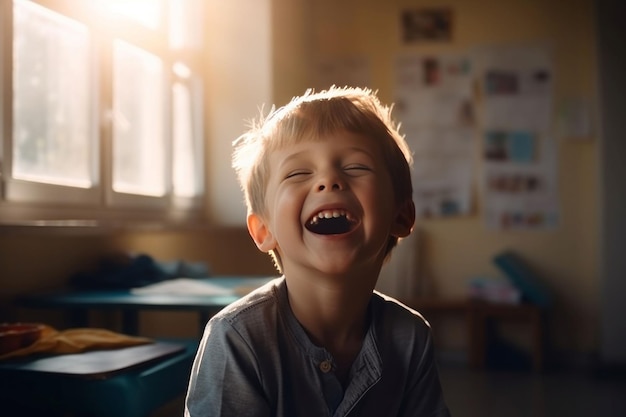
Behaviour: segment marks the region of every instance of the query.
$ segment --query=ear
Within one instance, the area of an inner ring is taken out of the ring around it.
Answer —
[[[396,217],[392,226],[391,234],[396,237],[400,238],[404,238],[410,234],[415,222],[415,206],[413,201],[410,198],[400,205],[396,214]]]
[[[277,247],[276,242],[268,226],[260,216],[254,213],[250,213],[247,217],[247,225],[249,233],[260,251],[267,253]]]

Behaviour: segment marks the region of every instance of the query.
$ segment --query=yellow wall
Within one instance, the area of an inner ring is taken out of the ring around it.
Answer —
[[[90,234],[38,232],[10,229],[0,229],[0,297],[5,298],[20,293],[62,285],[70,274],[94,264],[101,255],[115,251],[145,252],[163,260],[183,259],[208,262],[216,273],[275,273],[269,259],[256,250],[243,227],[242,200],[229,167],[230,142],[244,127],[243,119],[256,116],[258,101],[265,102],[267,98],[279,105],[305,90],[314,78],[313,68],[318,59],[345,54],[365,55],[371,63],[373,88],[378,89],[383,100],[390,101],[393,89],[392,63],[397,53],[407,51],[430,52],[461,52],[478,45],[510,42],[547,41],[554,45],[556,104],[570,97],[581,97],[594,104],[596,92],[592,0],[457,0],[420,2],[416,1],[344,0],[275,0],[262,3],[271,6],[271,14],[239,13],[250,1],[232,0],[227,8],[232,24],[271,25],[271,38],[247,34],[246,40],[238,39],[236,30],[221,38],[207,26],[208,36],[214,39],[204,58],[208,61],[219,61],[226,53],[238,68],[230,76],[244,77],[246,82],[231,79],[223,85],[225,68],[210,65],[207,114],[207,120],[217,123],[207,133],[207,154],[212,162],[208,178],[210,194],[209,211],[216,230]],[[595,349],[599,306],[599,251],[598,152],[597,139],[580,142],[559,141],[559,195],[562,223],[556,230],[540,232],[500,232],[484,230],[479,208],[471,215],[456,219],[419,221],[423,245],[419,257],[422,276],[433,295],[456,296],[463,295],[467,278],[477,275],[498,275],[490,261],[494,254],[506,248],[514,249],[529,261],[555,292],[555,304],[548,332],[556,348],[585,352]],[[399,41],[399,11],[404,7],[438,5],[452,6],[455,14],[454,39],[450,44],[431,46],[403,46]],[[259,75],[254,62],[241,62],[237,56],[259,56],[259,46],[269,55],[271,76],[267,75],[267,62],[263,58],[260,85],[254,83]],[[207,12],[220,17],[219,2],[206,2],[213,5]],[[163,322],[147,323],[151,333],[158,333]],[[7,308],[0,308],[0,320],[12,314]],[[271,83],[269,94],[262,84]]]
[[[482,45],[546,42],[554,47],[555,106],[571,98],[583,99],[593,107],[596,101],[596,65],[592,0],[451,0],[441,1],[317,0],[306,5],[301,2],[298,10],[290,10],[290,33],[282,24],[277,27],[279,34],[274,37],[275,63],[275,95],[280,105],[307,87],[300,73],[290,76],[298,64],[287,57],[291,54],[308,66],[309,81],[313,80],[316,60],[346,55],[366,57],[371,67],[372,88],[378,89],[382,100],[392,100],[394,58],[398,53],[411,51],[432,53],[465,52]],[[559,202],[561,206],[561,223],[556,230],[503,232],[486,230],[482,222],[479,203],[473,214],[456,219],[420,220],[418,225],[421,235],[422,247],[419,260],[425,287],[433,294],[441,296],[460,296],[464,294],[466,279],[476,276],[498,276],[502,274],[491,264],[492,256],[505,249],[513,249],[529,262],[555,293],[555,302],[550,324],[550,336],[557,347],[586,351],[596,346],[599,304],[599,249],[598,146],[596,137],[584,141],[558,140],[559,172]],[[399,14],[401,9],[437,5],[450,6],[454,13],[453,41],[445,44],[419,45],[403,45],[400,41]],[[294,46],[293,38],[304,39],[305,54]]]

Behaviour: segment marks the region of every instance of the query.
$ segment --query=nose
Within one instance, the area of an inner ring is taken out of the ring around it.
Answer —
[[[316,191],[322,191],[326,190],[331,191],[340,191],[345,189],[345,185],[339,176],[335,173],[327,173],[329,174],[322,175],[319,179],[316,185]]]
[[[336,183],[331,183],[333,184],[329,187],[332,191],[333,190],[339,191],[343,189],[340,184]],[[318,191],[322,191],[326,189],[328,185],[324,184],[319,184],[318,187]]]

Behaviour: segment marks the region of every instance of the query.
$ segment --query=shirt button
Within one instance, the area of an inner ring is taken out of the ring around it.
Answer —
[[[319,365],[320,370],[324,373],[328,373],[332,369],[332,365],[330,360],[324,360],[326,361],[322,361]]]

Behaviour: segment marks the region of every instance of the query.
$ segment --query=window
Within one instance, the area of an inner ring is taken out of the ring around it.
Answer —
[[[202,44],[202,0],[12,0],[0,4],[0,73],[2,144],[0,151],[0,175],[2,190],[0,209],[3,219],[29,220],[82,218],[89,219],[123,218],[132,211],[135,217],[155,219],[176,219],[201,212],[204,193],[204,160],[202,115],[203,89],[203,70],[198,54]]]
[[[167,146],[164,133],[164,123],[160,123],[164,118],[165,98],[164,71],[162,60],[157,56],[120,40],[115,40],[113,47],[113,103],[112,112],[114,121],[112,138],[113,148],[113,175],[112,182],[113,190],[121,193],[145,195],[159,197],[166,194],[165,161],[165,150]]]

